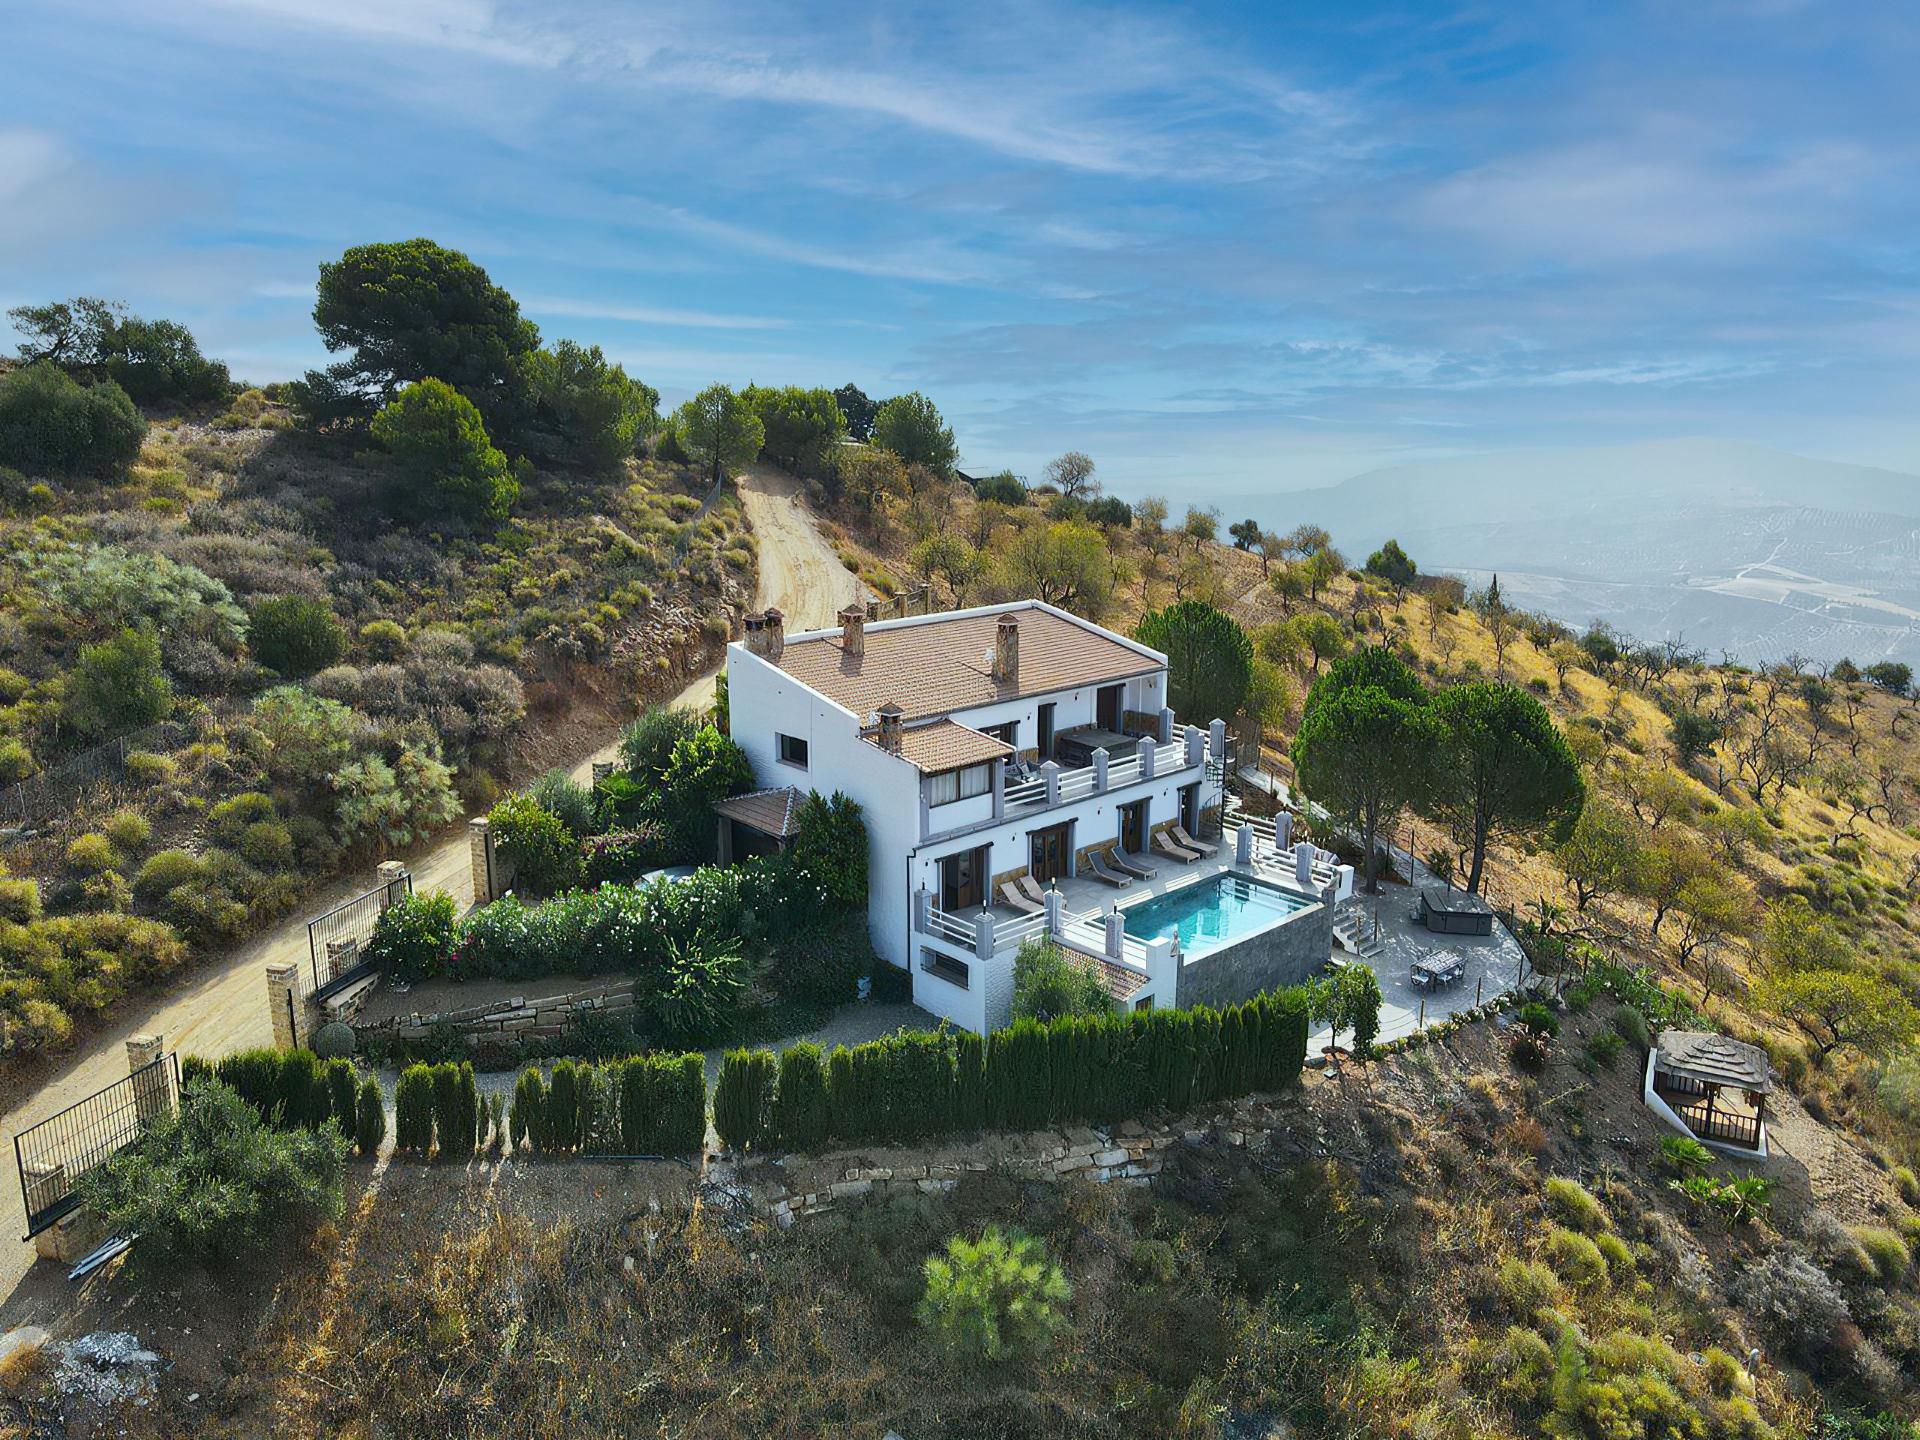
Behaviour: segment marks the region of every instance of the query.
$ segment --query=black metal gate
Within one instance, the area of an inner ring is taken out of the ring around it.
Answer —
[[[372,971],[374,963],[366,957],[366,943],[371,939],[380,914],[397,899],[414,891],[410,872],[400,879],[366,892],[309,922],[310,965],[313,981],[312,994],[315,1001],[324,1000]]]
[[[14,1144],[30,1238],[71,1212],[79,1203],[74,1187],[80,1176],[113,1156],[177,1108],[180,1082],[178,1056],[170,1052],[91,1096],[15,1135]]]

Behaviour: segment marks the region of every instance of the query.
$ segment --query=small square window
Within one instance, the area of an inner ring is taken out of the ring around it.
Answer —
[[[803,769],[808,767],[808,742],[801,738],[780,733],[777,738],[778,742],[778,757],[781,762]]]

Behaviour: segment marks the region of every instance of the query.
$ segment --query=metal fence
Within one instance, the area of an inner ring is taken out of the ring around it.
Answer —
[[[177,1055],[170,1052],[93,1095],[16,1135],[14,1141],[29,1239],[78,1207],[75,1183],[85,1173],[109,1159],[178,1107],[179,1068]]]
[[[80,800],[90,792],[119,783],[125,776],[127,755],[134,751],[163,752],[179,748],[192,738],[192,726],[184,721],[164,721],[91,748],[16,784],[0,790],[0,826],[15,834],[53,818],[74,815]]]
[[[411,873],[389,884],[381,885],[308,922],[313,998],[322,1001],[371,971],[374,965],[365,954],[380,914],[397,900],[413,892]]]

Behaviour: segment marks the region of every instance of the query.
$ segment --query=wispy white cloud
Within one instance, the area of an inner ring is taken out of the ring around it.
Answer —
[[[791,322],[783,318],[722,313],[631,304],[608,300],[550,297],[523,297],[520,302],[523,309],[531,314],[595,319],[669,327],[726,330],[758,330],[786,328]]]

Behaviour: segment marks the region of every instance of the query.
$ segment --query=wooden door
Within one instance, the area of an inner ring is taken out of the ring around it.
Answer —
[[[1030,832],[1030,873],[1037,882],[1043,885],[1068,876],[1069,850],[1069,828],[1067,824],[1061,824]]]
[[[1122,730],[1124,685],[1111,685],[1098,689],[1096,701],[1096,719],[1099,729],[1117,733]]]
[[[984,850],[974,849],[942,859],[942,883],[941,908],[950,913],[980,907],[984,902]]]

